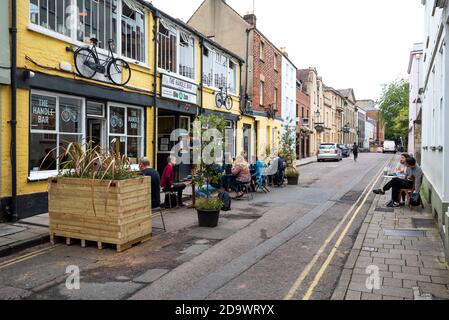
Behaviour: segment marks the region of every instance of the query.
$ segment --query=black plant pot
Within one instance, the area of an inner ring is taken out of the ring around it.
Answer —
[[[299,181],[299,177],[287,177],[288,183],[288,185],[298,185]]]
[[[199,223],[199,227],[208,227],[210,228],[217,227],[219,218],[220,210],[216,211],[210,211],[198,210],[197,208],[198,219]]]

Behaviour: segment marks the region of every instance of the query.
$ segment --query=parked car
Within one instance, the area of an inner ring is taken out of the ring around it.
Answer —
[[[321,143],[320,146],[317,157],[319,163],[320,162],[326,160],[342,161],[342,152],[341,150],[336,143]]]
[[[396,143],[393,141],[385,140],[383,146],[383,153],[388,153],[386,152],[395,153],[397,152]]]
[[[347,145],[343,144],[339,144],[337,145],[339,149],[340,149],[342,153],[342,157],[349,157],[350,155],[350,149]]]

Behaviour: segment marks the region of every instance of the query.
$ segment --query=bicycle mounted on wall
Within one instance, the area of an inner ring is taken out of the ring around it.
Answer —
[[[217,107],[222,108],[220,107],[224,107],[228,110],[231,110],[233,106],[233,102],[231,97],[227,92],[227,88],[221,87],[220,86],[220,91],[218,91],[215,97],[215,102]]]
[[[84,46],[77,49],[74,54],[75,66],[78,73],[84,77],[90,79],[94,77],[97,72],[103,74],[113,83],[117,85],[124,86],[129,82],[131,75],[131,69],[126,61],[120,58],[114,57],[113,49],[115,45],[114,40],[110,39],[108,42],[108,57],[102,62],[99,57],[97,50],[97,44],[100,43],[97,38],[90,38],[91,46]]]

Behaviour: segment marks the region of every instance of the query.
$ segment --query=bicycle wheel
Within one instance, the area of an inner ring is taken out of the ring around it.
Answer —
[[[233,106],[233,101],[231,97],[229,96],[227,96],[225,100],[225,106],[227,110],[231,110]]]
[[[220,93],[219,93],[215,95],[215,99],[216,107],[221,108],[223,106],[222,97]]]
[[[96,74],[96,70],[92,67],[100,63],[99,62],[93,51],[91,49],[84,47],[77,49],[74,54],[75,66],[77,72],[82,76],[86,78],[92,78]]]
[[[131,69],[128,63],[122,59],[116,58],[109,63],[107,70],[108,76],[111,81],[115,84],[124,86],[125,85],[129,82],[131,75]]]

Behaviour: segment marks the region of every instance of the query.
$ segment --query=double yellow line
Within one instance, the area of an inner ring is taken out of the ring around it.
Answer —
[[[353,205],[340,222],[331,233],[309,263],[296,280],[284,298],[284,300],[291,300],[297,292],[302,284],[324,252],[328,245],[353,211],[355,209],[354,213],[341,233],[335,244],[324,263],[322,265],[303,297],[303,300],[309,300],[312,295],[315,288],[318,284],[327,268],[332,260],[340,245],[350,228],[355,219],[361,210],[374,187],[382,175],[383,166],[366,187],[361,196]],[[364,193],[365,195],[357,208],[356,207],[360,200]],[[386,164],[390,162],[390,159]]]
[[[57,247],[61,246],[61,244],[57,244],[50,247],[45,248],[26,254],[7,261],[0,263],[0,269],[2,269],[18,263],[24,261],[28,260],[35,257],[51,251],[55,249]]]

